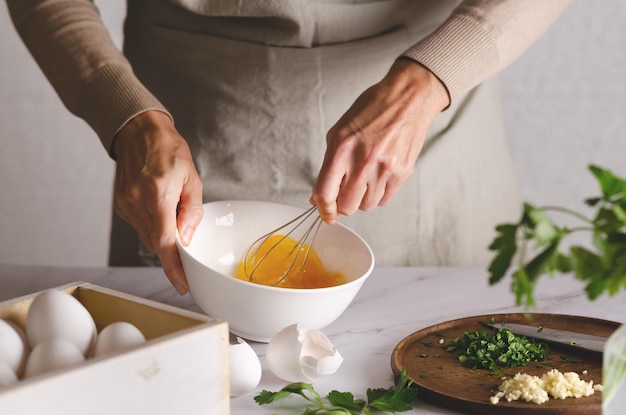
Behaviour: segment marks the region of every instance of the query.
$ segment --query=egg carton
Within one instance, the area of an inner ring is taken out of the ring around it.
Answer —
[[[21,380],[14,384],[0,388],[0,412],[4,415],[43,414],[52,415],[137,413],[142,414],[229,414],[229,363],[228,358],[229,336],[227,323],[213,319],[207,316],[84,282],[76,282],[56,288],[74,296],[91,314],[98,330],[118,321],[125,321],[136,326],[146,338],[146,342],[124,351],[87,359],[81,363]],[[0,303],[0,318],[25,328],[29,306],[39,292]]]

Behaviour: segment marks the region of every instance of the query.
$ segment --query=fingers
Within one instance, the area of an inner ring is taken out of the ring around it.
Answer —
[[[153,207],[153,215],[152,232],[151,236],[154,249],[159,256],[164,271],[166,275],[179,294],[184,294],[188,291],[188,287],[176,245],[176,236],[177,222],[176,213],[178,202],[178,191],[170,191],[165,194],[163,199],[157,202]]]
[[[158,254],[165,274],[179,294],[184,294],[188,291],[188,287],[176,245],[177,214],[178,196],[179,191],[175,188],[159,192],[155,191],[131,191],[130,194],[141,194],[142,198],[132,197],[122,197],[118,192],[116,198],[116,212],[136,230],[141,240],[148,249]],[[189,210],[183,206],[180,210]]]
[[[202,216],[202,185],[194,166],[188,146],[182,137],[176,131],[168,118],[161,113],[139,115],[118,133],[114,143],[117,160],[115,186],[115,209],[120,216],[135,228],[146,247],[159,255],[164,272],[179,294],[188,292],[188,287],[176,245],[176,233],[178,228],[181,235],[181,241],[188,244]]]
[[[192,237],[203,216],[202,195],[202,185],[199,179],[195,176],[182,190],[180,197],[177,221],[177,225],[183,245],[189,245]]]
[[[316,203],[323,219],[328,223],[335,223],[339,214],[350,215],[359,210],[367,211],[390,202],[413,171],[415,163],[422,147],[428,127],[437,114],[449,104],[447,91],[441,82],[425,68],[411,60],[397,60],[385,78],[362,93],[349,109],[329,131],[326,138],[327,146],[325,157],[312,193],[311,200]]]
[[[180,191],[171,192],[172,196],[181,193],[176,203],[174,199],[163,202],[164,210],[158,212],[158,216],[155,215],[155,221],[154,232],[159,241],[155,245],[166,275],[179,294],[185,294],[189,289],[175,241],[175,233],[178,228],[182,244],[188,245],[196,228],[203,217],[202,198],[202,186],[198,176],[193,176],[188,180]]]
[[[338,214],[337,199],[341,186],[342,181],[345,176],[345,170],[340,168],[341,163],[334,163],[331,154],[327,153],[327,157],[324,161],[316,182],[313,189],[313,193],[311,197],[311,202],[317,206],[320,216],[324,222],[332,225],[338,221]]]
[[[389,180],[386,185],[385,190],[378,203],[378,206],[384,206],[388,204],[398,192],[401,188],[402,182]]]
[[[377,161],[364,161],[360,162],[356,161],[361,169],[355,169],[350,171],[344,176],[336,196],[336,204],[338,213],[342,215],[349,215],[354,214],[357,210],[366,211],[370,211],[378,206],[382,206],[388,203],[395,195],[403,183],[410,174],[407,170],[412,169],[400,168],[400,163],[390,163],[379,160]]]
[[[312,198],[318,206],[322,218],[328,223],[335,223],[339,215],[350,215],[359,210],[367,211],[389,202],[412,171],[415,160],[411,154],[417,155],[417,151],[411,150],[416,141],[399,128],[372,127],[372,121],[368,120],[368,128],[357,128],[349,124],[341,129],[331,129],[327,140],[329,144],[324,161],[313,190]]]
[[[367,188],[364,194],[361,198],[360,203],[357,209],[364,211],[369,211],[380,205],[382,200],[386,193],[388,176],[387,174],[383,174],[382,176],[368,182]]]

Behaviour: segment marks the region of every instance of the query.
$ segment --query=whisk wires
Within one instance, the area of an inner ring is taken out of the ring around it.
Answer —
[[[255,282],[255,274],[272,253],[278,250],[281,245],[289,243],[295,240],[290,237],[297,229],[304,225],[307,221],[317,210],[317,206],[312,206],[303,213],[281,226],[262,236],[252,243],[246,252],[244,263],[244,273],[250,282]],[[277,273],[276,281],[270,285],[279,285],[293,270],[302,273],[317,234],[322,222],[318,215],[307,229],[304,231],[298,240],[289,251],[285,258],[288,263],[282,273]],[[279,239],[261,253],[262,249],[271,239],[277,237]],[[291,261],[287,260],[293,256]],[[301,261],[297,261],[300,257]]]

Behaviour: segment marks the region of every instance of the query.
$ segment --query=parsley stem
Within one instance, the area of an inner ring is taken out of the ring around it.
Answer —
[[[590,219],[584,215],[580,213],[570,209],[562,207],[554,206],[545,206],[540,208],[541,210],[548,211],[554,211],[568,214],[577,218],[584,222],[591,224],[593,224],[593,220]]]
[[[570,233],[583,231],[592,232],[596,229],[592,227],[580,226],[580,227],[569,228]]]

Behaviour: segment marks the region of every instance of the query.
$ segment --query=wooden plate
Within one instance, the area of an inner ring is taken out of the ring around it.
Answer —
[[[460,363],[456,354],[444,350],[451,341],[467,332],[492,330],[481,324],[488,321],[528,324],[607,337],[621,325],[616,322],[578,316],[534,313],[516,313],[512,314],[497,314],[468,317],[438,324],[418,331],[405,338],[394,348],[391,358],[392,371],[397,374],[404,368],[419,392],[419,399],[465,413],[484,414],[518,414],[601,415],[602,392],[597,392],[589,397],[582,398],[552,399],[540,405],[523,401],[507,402],[503,399],[497,404],[490,403],[490,397],[494,395],[502,381],[501,376],[511,377],[519,372],[540,376],[553,368],[566,372],[575,371],[586,381],[593,381],[594,385],[602,382],[602,353],[588,352],[554,344],[549,345],[548,360],[514,368],[502,368],[496,376],[487,370],[467,368]]]

